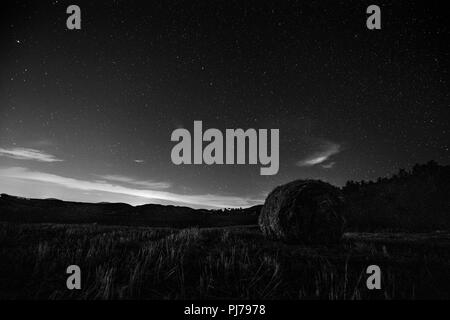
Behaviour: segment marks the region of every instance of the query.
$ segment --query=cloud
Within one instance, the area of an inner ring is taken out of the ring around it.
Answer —
[[[143,163],[146,161],[139,159],[134,160],[135,163]]]
[[[59,159],[54,156],[42,151],[36,149],[26,148],[12,148],[10,149],[0,148],[0,156],[3,156],[15,159],[24,160],[31,160],[43,162],[58,162],[64,160]]]
[[[0,177],[10,178],[28,181],[35,181],[62,186],[68,188],[84,191],[95,191],[106,192],[137,197],[150,200],[161,200],[205,207],[228,208],[247,207],[255,204],[255,200],[246,198],[231,196],[224,196],[212,194],[189,195],[172,193],[172,192],[147,189],[144,190],[127,187],[111,182],[81,180],[43,172],[34,171],[21,167],[0,167]]]
[[[326,141],[321,144],[318,148],[319,150],[314,152],[306,158],[301,160],[296,163],[297,166],[304,167],[312,166],[323,163],[327,160],[332,156],[340,152],[342,147],[337,143]],[[331,168],[334,164],[334,162],[331,166],[328,168]]]
[[[335,163],[336,162],[330,162],[326,164],[324,164],[320,167],[327,169],[330,169],[334,167]]]
[[[149,188],[154,189],[165,189],[170,188],[171,184],[164,182],[157,182],[149,181],[137,180],[129,177],[118,175],[101,175],[100,178],[103,179],[116,182],[120,182]]]

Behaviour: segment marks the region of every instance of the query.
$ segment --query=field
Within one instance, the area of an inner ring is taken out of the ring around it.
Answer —
[[[196,228],[182,229],[112,226],[102,226],[94,224],[28,224],[0,223],[0,299],[231,299],[450,299],[450,234],[443,232],[421,234],[357,233],[346,234],[342,243],[331,247],[292,245],[266,240],[256,226],[217,228]],[[382,271],[382,290],[368,290],[366,286],[366,267],[372,264],[378,264]],[[73,264],[80,266],[82,278],[82,290],[67,290],[66,285],[66,267]]]

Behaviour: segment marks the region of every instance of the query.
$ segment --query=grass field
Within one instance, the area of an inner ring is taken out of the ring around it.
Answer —
[[[347,234],[341,244],[332,247],[289,245],[264,239],[257,226],[202,229],[181,229],[88,225],[36,224],[22,224],[0,223],[0,299],[224,299],[426,299],[431,298],[450,299],[450,233],[412,234]],[[368,290],[366,286],[366,267],[372,264],[379,265],[382,271],[382,290]],[[68,290],[66,286],[66,267],[73,264],[80,266],[82,275],[82,290]]]

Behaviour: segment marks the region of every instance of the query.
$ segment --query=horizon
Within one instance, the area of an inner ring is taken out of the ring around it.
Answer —
[[[98,204],[125,204],[134,207],[146,205],[161,205],[165,206],[186,207],[191,209],[200,210],[221,210],[244,209],[251,208],[255,206],[264,206],[265,198],[262,202],[253,204],[245,207],[215,207],[213,206],[209,207],[190,205],[177,202],[171,203],[146,202],[140,203],[135,204],[126,202],[121,202],[101,201],[100,199],[96,201],[83,201],[60,198],[56,198],[52,197],[48,198],[36,198],[2,192],[0,190],[0,197],[4,195],[12,197],[30,200],[55,200],[67,202],[83,203]],[[402,170],[404,170],[410,174],[413,168],[400,168],[397,172],[393,172],[382,177],[377,178],[393,178],[395,174],[399,173]],[[347,180],[345,185],[338,186],[334,186],[340,189],[344,188],[348,182],[361,183],[369,183],[371,182],[376,183],[376,180],[363,180],[357,181],[351,180]],[[445,167],[450,165],[443,165],[433,160],[430,160],[424,163],[416,164],[414,165],[426,165],[430,163],[435,163],[439,166]],[[269,192],[273,191],[279,185],[273,187]],[[299,179],[295,179],[291,181],[298,180]],[[0,169],[1,172],[1,166]]]

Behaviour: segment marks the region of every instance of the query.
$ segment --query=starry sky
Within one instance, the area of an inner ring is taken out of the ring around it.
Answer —
[[[29,197],[95,202],[108,201],[134,204],[155,203],[185,205],[198,208],[243,207],[261,203],[275,186],[300,178],[321,179],[342,187],[347,180],[374,179],[431,159],[449,165],[449,86],[448,15],[444,9],[430,2],[394,1],[164,1],[43,1],[6,1],[1,7],[0,61],[0,192]],[[202,120],[204,128],[280,129],[280,169],[277,175],[260,176],[259,165],[173,165],[170,155],[175,143],[169,140],[174,129],[185,128],[192,132],[194,120]],[[368,30],[366,9],[372,3],[381,7],[382,30]],[[81,30],[68,30],[66,9],[71,3],[81,7]]]

